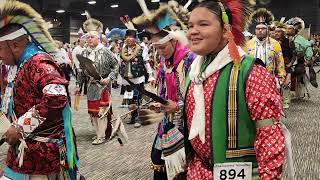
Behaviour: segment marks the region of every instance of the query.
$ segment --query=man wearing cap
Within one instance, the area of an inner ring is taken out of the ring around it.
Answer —
[[[306,71],[305,64],[306,63],[312,60],[313,54],[313,50],[309,41],[305,39],[302,35],[299,34],[305,27],[304,21],[300,18],[299,17],[295,17],[288,20],[286,23],[288,25],[287,34],[291,42],[293,42],[294,46],[294,54],[296,61],[297,62],[289,64],[289,68],[290,67],[294,65],[294,69],[292,75],[292,87],[295,91],[295,96],[298,98],[302,98],[305,96],[304,92],[303,87],[306,83],[305,76]]]
[[[8,119],[12,124],[7,131],[5,135],[6,142],[10,145],[7,156],[6,166],[0,174],[0,179],[12,179],[17,180],[32,179],[67,179],[64,177],[76,178],[76,173],[78,162],[76,155],[76,146],[71,121],[71,112],[68,104],[67,91],[68,82],[50,54],[57,51],[53,40],[41,16],[27,4],[17,1],[3,1],[0,6],[0,15],[1,19],[0,32],[0,58],[5,64],[10,66],[8,75],[6,81],[8,81],[3,99],[2,113],[6,116],[1,116],[1,121]]]
[[[268,27],[274,19],[274,17],[272,13],[264,8],[260,8],[251,15],[251,19],[257,23],[255,30],[256,36],[246,43],[246,48],[248,54],[260,59],[269,72],[273,74],[274,76],[278,78],[280,84],[282,84],[284,80],[286,74],[284,66],[284,60],[283,58],[280,44],[274,39],[269,36],[269,31]]]
[[[99,81],[90,78],[88,88],[87,94],[88,104],[88,112],[90,116],[91,121],[96,131],[96,137],[94,137],[93,145],[98,145],[104,143],[110,137],[112,130],[111,120],[112,112],[110,97],[111,91],[111,82],[117,78],[118,66],[117,60],[111,51],[104,47],[100,40],[103,27],[101,22],[88,16],[88,19],[84,22],[83,26],[87,34],[85,35],[87,39],[88,46],[82,53],[83,56],[89,58],[93,62],[96,69],[102,79]]]
[[[289,41],[289,40],[286,36],[286,30],[287,26],[286,25],[283,21],[284,19],[279,20],[281,21],[276,21],[274,22],[275,28],[275,39],[280,43],[284,59],[286,73],[286,77],[282,88],[283,108],[288,109],[290,105],[291,97],[290,91],[291,81],[292,65],[293,55],[294,47],[293,43]]]
[[[121,51],[121,66],[120,73],[123,78],[127,78],[138,87],[144,87],[144,83],[146,82],[153,81],[152,70],[148,61],[149,57],[148,53],[144,53],[146,50],[137,43],[137,31],[134,27],[129,17],[125,16],[121,17],[121,21],[126,25],[127,29],[125,35],[125,40],[124,45]],[[138,107],[138,109],[131,113],[131,119],[127,124],[134,124],[135,129],[141,127],[141,121],[139,117],[139,108],[142,102],[142,94],[135,88],[131,86],[127,85],[125,88],[124,99],[129,99],[129,104],[136,104]]]

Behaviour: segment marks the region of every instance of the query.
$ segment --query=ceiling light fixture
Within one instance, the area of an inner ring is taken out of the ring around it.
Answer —
[[[114,8],[118,8],[120,6],[117,4],[113,4],[109,7]]]
[[[56,13],[64,13],[66,11],[62,9],[58,9],[60,10],[56,10]]]
[[[89,3],[88,4],[92,5],[97,3],[95,2],[97,1],[92,0],[87,2]]]
[[[156,3],[156,2],[160,2],[160,0],[151,0],[151,2]]]
[[[83,16],[86,16],[86,12],[84,12],[80,14]]]

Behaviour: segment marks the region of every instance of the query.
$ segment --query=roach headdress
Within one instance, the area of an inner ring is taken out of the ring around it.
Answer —
[[[88,12],[86,10],[85,14],[86,13],[87,20],[83,23],[83,27],[84,29],[87,33],[87,35],[94,35],[100,38],[103,31],[103,25],[99,20],[92,18]]]
[[[299,32],[300,32],[305,29],[305,23],[302,19],[298,17],[296,17],[289,19],[286,23],[287,25],[292,26]]]
[[[280,29],[285,32],[287,28],[287,24],[283,21],[285,21],[285,17],[283,17],[279,20],[281,21],[274,21],[273,24],[274,24],[276,28]]]
[[[46,52],[50,53],[56,51],[56,47],[54,42],[48,30],[47,24],[39,13],[36,12],[30,5],[14,0],[5,0],[1,1],[0,8],[0,29],[7,27],[8,25],[15,24],[21,26],[21,29],[18,30],[2,37],[0,37],[0,41],[11,40],[26,34],[28,35],[43,48]]]
[[[252,23],[255,22],[258,24],[263,24],[267,26],[271,25],[271,24],[274,20],[274,16],[271,11],[270,11],[265,8],[260,8],[258,9],[252,13],[251,17],[251,21]]]

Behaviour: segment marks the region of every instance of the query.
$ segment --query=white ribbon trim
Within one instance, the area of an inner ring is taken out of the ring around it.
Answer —
[[[5,35],[1,37],[0,36],[0,41],[2,41],[13,40],[23,35],[24,35],[28,34],[26,30],[23,28],[20,29],[9,34]]]
[[[15,79],[17,72],[18,69],[16,65],[14,66],[10,66],[8,74],[7,79],[8,84],[6,88],[5,93],[2,98],[2,113],[3,111],[6,115],[8,113],[9,103],[10,103],[10,99],[13,93],[13,88],[8,86],[9,84],[10,83]]]
[[[172,34],[168,34],[168,35],[159,40],[159,41],[152,43],[152,45],[161,45],[166,43],[173,39],[171,35]]]
[[[18,150],[19,152],[17,157],[19,161],[19,166],[20,168],[23,164],[24,153],[26,148],[28,148],[28,147],[24,139],[20,139],[20,144],[18,148]]]
[[[194,61],[191,66],[190,73],[190,80],[194,82],[194,89],[193,96],[197,98],[195,102],[195,108],[193,116],[189,135],[188,139],[191,140],[198,136],[203,144],[205,143],[205,105],[204,98],[203,81],[205,80],[213,74],[224,67],[232,61],[232,60],[229,54],[228,45],[226,45],[224,49],[218,53],[216,57],[208,66],[204,72],[200,74],[200,69],[204,59],[202,56],[198,56]],[[245,52],[238,45],[238,50],[241,57],[245,55]],[[200,75],[201,79],[198,79]]]
[[[180,30],[170,30],[172,31],[163,30],[165,31],[169,34],[158,41],[151,44],[154,45],[161,45],[168,42],[173,39],[174,39],[181,43],[182,45],[187,46],[188,44],[188,40],[186,36],[185,32],[184,32]]]
[[[86,39],[90,36],[96,36],[99,40],[100,38],[100,33],[97,31],[90,31],[85,34],[81,36],[81,38]]]

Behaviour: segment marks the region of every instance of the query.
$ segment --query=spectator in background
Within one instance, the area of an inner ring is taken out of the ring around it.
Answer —
[[[108,48],[112,53],[113,51],[113,53],[117,60],[119,67],[120,65],[120,60],[121,62],[120,57],[121,59],[120,54],[121,47],[120,44],[117,42],[119,41],[112,41],[111,40],[110,45]],[[113,80],[112,84],[112,88],[116,88],[115,89],[119,88],[120,85],[118,83],[116,78],[115,80]]]
[[[64,73],[67,80],[70,81],[72,70],[71,66],[72,64],[67,51],[62,47],[64,46],[63,43],[61,41],[55,40],[56,45],[58,49],[57,53],[55,54],[54,55],[57,63]]]
[[[78,83],[79,81],[80,93],[81,95],[83,89],[84,96],[85,95],[87,94],[87,90],[88,78],[85,74],[80,67],[80,65],[79,61],[76,56],[78,54],[82,54],[82,53],[85,48],[85,44],[86,42],[84,38],[80,38],[77,42],[78,42],[78,44],[74,49],[72,52],[72,57],[74,64],[73,62],[73,67],[77,81]]]
[[[103,34],[101,36],[101,42],[104,46],[105,47],[107,48],[108,46],[108,41],[107,37]]]

